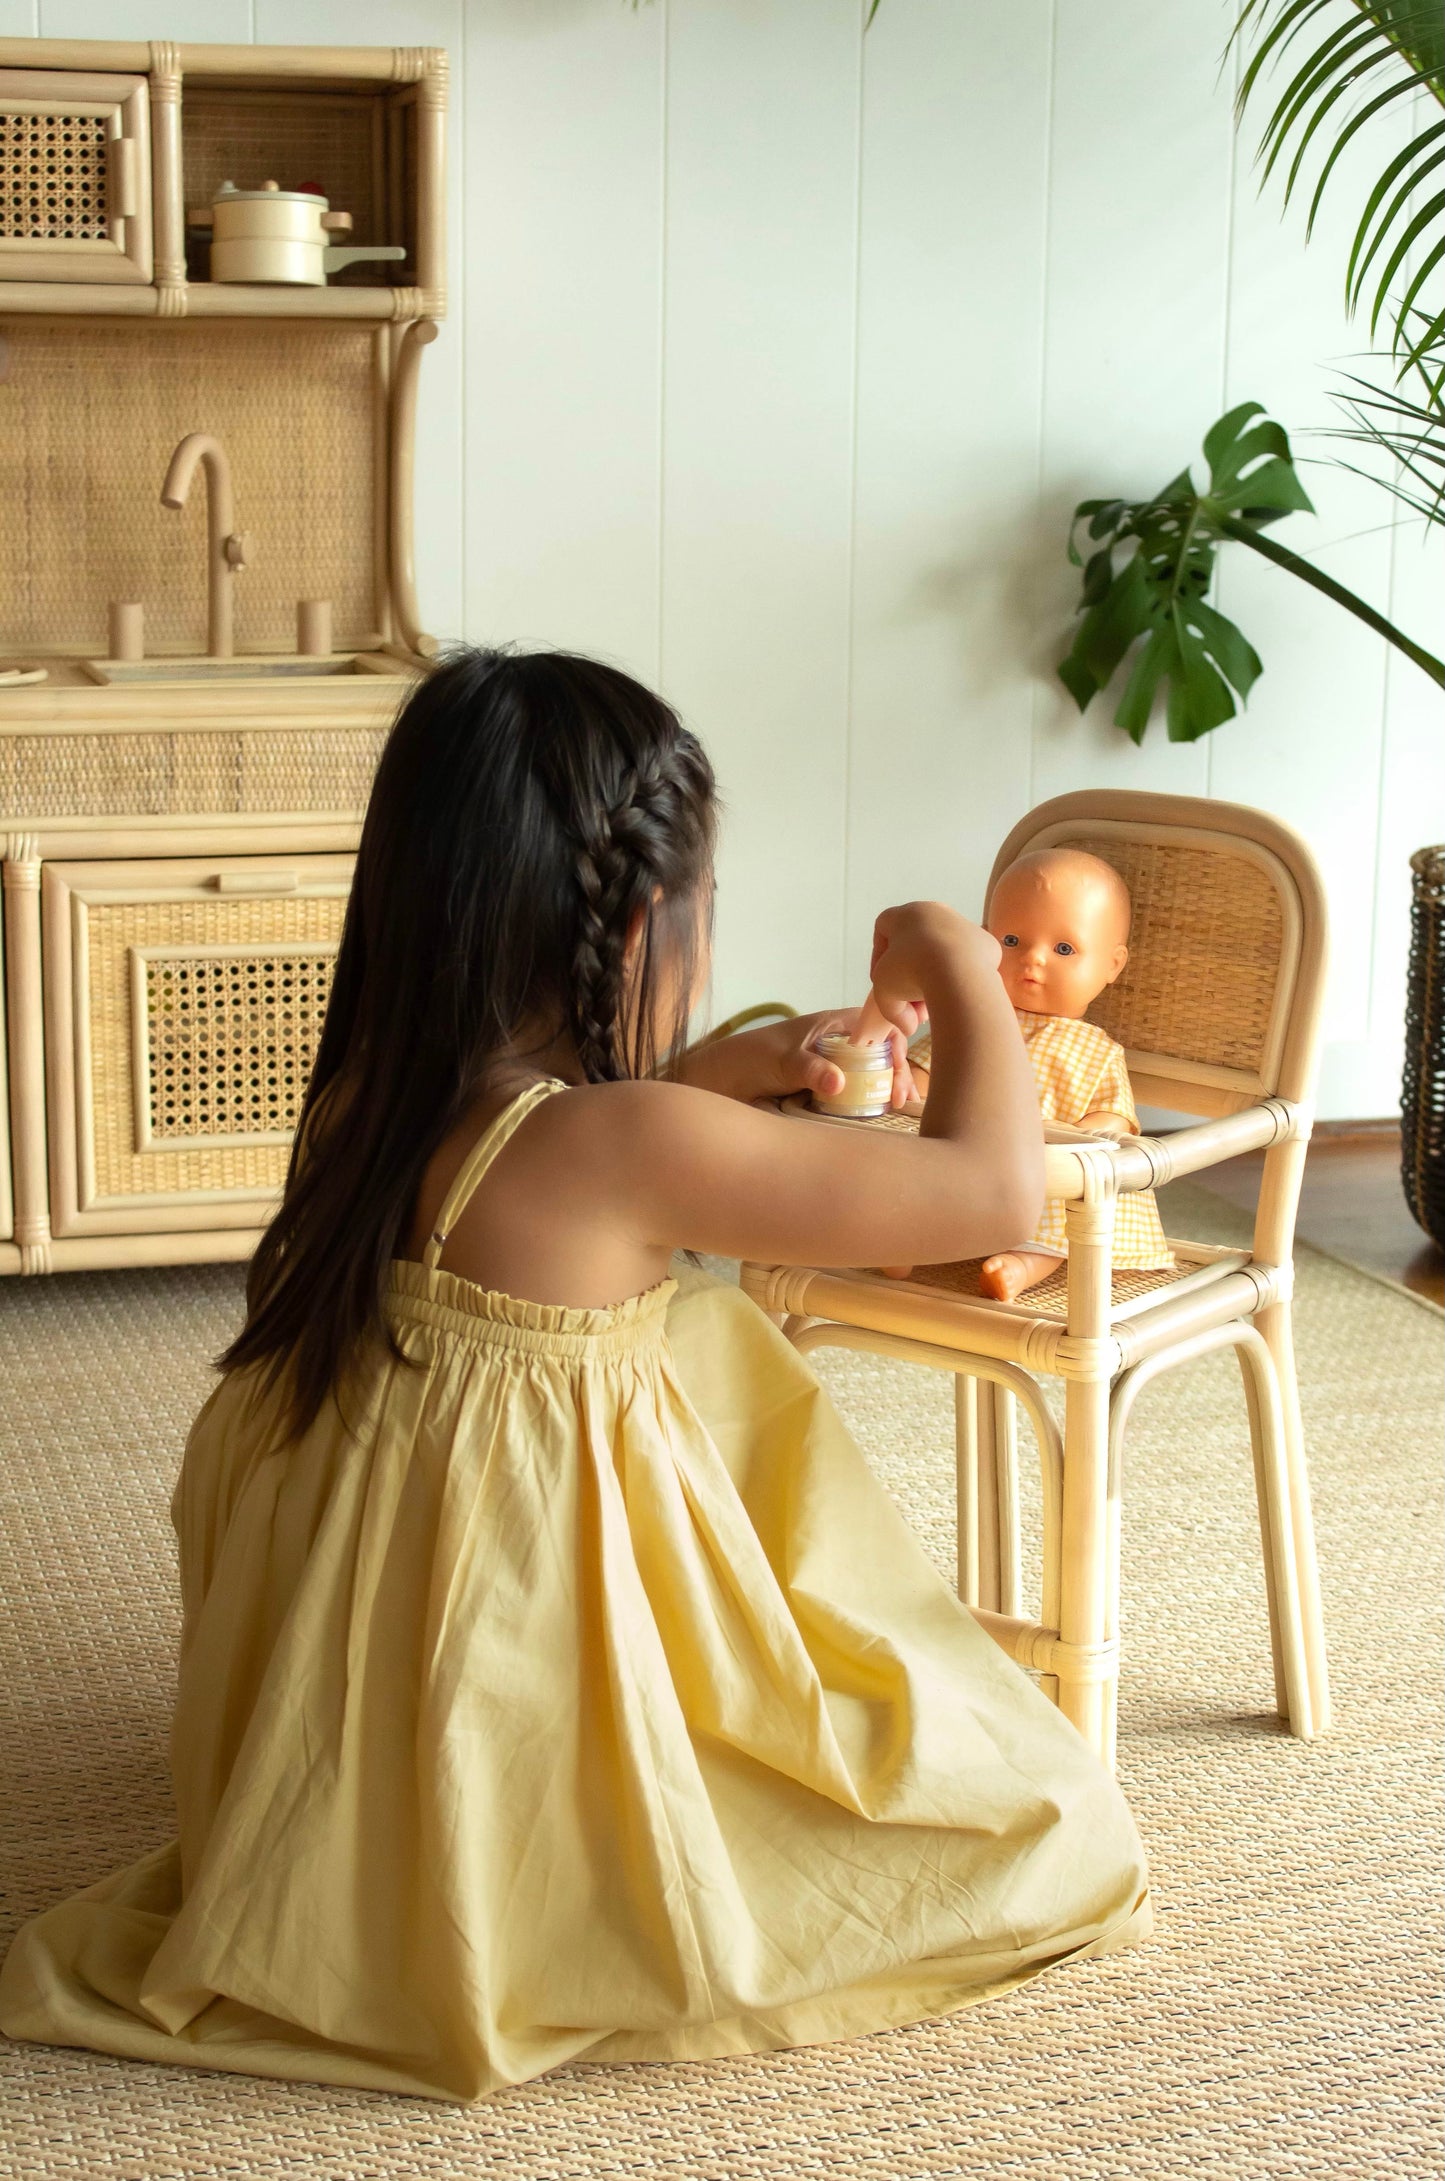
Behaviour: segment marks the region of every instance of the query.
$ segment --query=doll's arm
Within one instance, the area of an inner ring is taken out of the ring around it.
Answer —
[[[1075,1125],[1081,1129],[1122,1139],[1127,1136],[1138,1133],[1137,1121],[1115,1110],[1101,1108],[1083,1115]]]

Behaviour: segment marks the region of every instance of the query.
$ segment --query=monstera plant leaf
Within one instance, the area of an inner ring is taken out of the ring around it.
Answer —
[[[1081,622],[1059,673],[1082,711],[1110,682],[1126,656],[1139,645],[1114,720],[1137,743],[1142,741],[1159,689],[1165,690],[1169,739],[1190,742],[1232,717],[1263,669],[1258,656],[1238,628],[1207,601],[1218,544],[1234,522],[1256,529],[1312,505],[1293,466],[1287,435],[1255,402],[1245,402],[1222,417],[1203,440],[1210,481],[1202,494],[1187,468],[1146,502],[1090,499],[1077,506],[1069,540],[1069,559],[1084,569]],[[1086,560],[1077,540],[1082,527],[1092,548]]]
[[[1341,604],[1384,636],[1445,687],[1445,667],[1343,586],[1263,533],[1268,525],[1313,506],[1295,469],[1286,432],[1253,400],[1233,408],[1210,429],[1202,443],[1210,480],[1202,492],[1187,467],[1149,501],[1087,500],[1076,507],[1068,543],[1069,559],[1084,570],[1079,626],[1058,672],[1082,712],[1111,681],[1130,654],[1132,662],[1114,720],[1137,743],[1142,740],[1161,689],[1169,739],[1192,742],[1233,716],[1262,671],[1260,658],[1235,624],[1207,602],[1218,544],[1227,539],[1245,544]],[[1081,529],[1089,551],[1080,550]]]

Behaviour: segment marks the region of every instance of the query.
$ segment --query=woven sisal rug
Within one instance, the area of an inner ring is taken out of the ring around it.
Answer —
[[[1052,2181],[1276,2176],[1405,2181],[1442,2174],[1437,2091],[1439,1797],[1436,1638],[1441,1319],[1429,1306],[1321,1256],[1302,1256],[1298,1327],[1337,1716],[1331,1735],[1306,1747],[1276,1724],[1242,1399],[1227,1357],[1189,1366],[1142,1395],[1133,1428],[1126,1488],[1120,1772],[1151,1853],[1159,1931],[1144,1949],[1057,1973],[992,2006],[847,2044],[677,2067],[577,2068],[471,2109],[142,2065],[0,2041],[0,2181],[236,2181],[294,2175],[325,2181],[555,2181],[797,2181],[1036,2176]],[[0,1290],[0,1948],[20,1919],[161,1843],[171,1832],[165,1752],[177,1617],[167,1503],[183,1434],[239,1306],[235,1268],[60,1276]],[[839,1354],[820,1363],[843,1409],[942,1566],[953,1565],[951,1390],[941,1375]],[[1184,1184],[1165,1194],[1169,1231],[1229,1242],[1239,1231],[1219,1202]]]

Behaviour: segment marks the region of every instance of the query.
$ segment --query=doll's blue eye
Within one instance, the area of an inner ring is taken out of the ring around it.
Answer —
[[[1011,934],[1004,934],[1002,941],[1002,945],[1007,948],[1010,947],[1017,947],[1018,943],[1017,935]]]
[[[1072,956],[1076,951],[1070,942],[1058,942],[1054,951],[1061,956]]]

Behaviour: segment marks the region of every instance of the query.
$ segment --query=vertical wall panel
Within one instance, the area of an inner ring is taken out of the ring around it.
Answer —
[[[165,40],[207,42],[248,42],[251,37],[251,0],[166,0],[159,6],[155,0],[37,0],[38,32],[35,19],[16,25],[14,34],[38,34],[48,38]],[[4,23],[5,0],[0,0],[0,23]]]
[[[539,642],[602,653],[650,678],[657,672],[659,292],[661,256],[662,61],[666,6],[575,5],[566,0],[475,0],[467,15],[466,194],[467,633],[473,640]]]
[[[1232,130],[1227,85],[1215,81],[1229,20],[1223,10],[1147,0],[1058,0],[1044,367],[1044,506],[1047,548],[1036,592],[1043,656],[1036,717],[1034,785],[1037,797],[1101,784],[1197,793],[1205,788],[1206,758],[1201,746],[1170,746],[1157,719],[1138,751],[1111,722],[1119,691],[1096,700],[1083,719],[1050,670],[1076,600],[1079,575],[1064,562],[1063,544],[1072,507],[1080,498],[1114,494],[1143,498],[1197,455],[1202,434],[1220,412]]]
[[[1324,1033],[1330,1043],[1355,1046],[1366,1036],[1386,645],[1351,615],[1245,549],[1226,549],[1220,560],[1219,603],[1252,640],[1266,667],[1243,716],[1211,736],[1210,786],[1216,795],[1260,804],[1297,826],[1322,864],[1332,906],[1331,972]],[[1376,141],[1340,162],[1308,247],[1302,241],[1303,206],[1282,215],[1275,185],[1260,196],[1247,166],[1270,102],[1267,95],[1241,135],[1231,288],[1229,400],[1257,399],[1287,425],[1318,515],[1291,515],[1274,535],[1383,610],[1389,597],[1391,502],[1376,488],[1327,459],[1339,449],[1310,437],[1310,430],[1337,420],[1329,395],[1337,372],[1366,346],[1365,328],[1348,324],[1342,308],[1343,271],[1358,214],[1387,154]],[[1345,1075],[1335,1084],[1328,1055],[1322,1095],[1337,1112],[1354,1066],[1342,1052]]]
[[[39,34],[39,9],[38,0],[0,0],[0,36],[33,36]]]
[[[1028,585],[1018,582],[1019,558],[1035,548],[1051,0],[1029,0],[991,13],[986,37],[976,14],[947,0],[913,0],[881,12],[864,45],[855,559],[846,946],[853,984],[866,969],[873,916],[889,900],[943,897],[976,916],[995,846],[1029,803],[1031,691],[1026,662],[1037,645]]]
[[[734,0],[671,0],[669,38],[662,684],[707,740],[729,804],[720,869],[716,1008],[774,995],[804,1006],[834,1004],[843,991],[839,943],[849,564],[860,10],[857,0],[794,0],[785,8]]]

